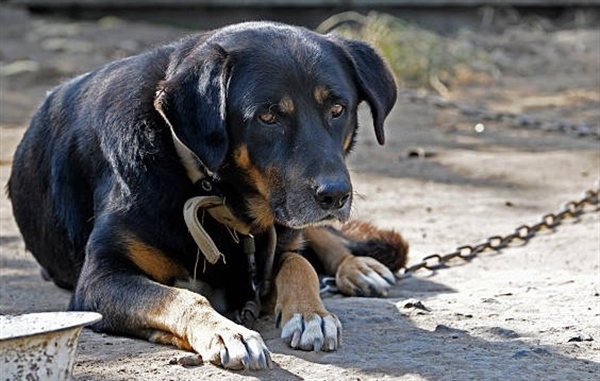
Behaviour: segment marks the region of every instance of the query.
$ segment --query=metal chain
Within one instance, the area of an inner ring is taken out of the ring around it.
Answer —
[[[463,103],[450,101],[441,96],[432,93],[416,90],[406,89],[399,93],[400,97],[412,103],[422,103],[436,106],[440,108],[454,109],[467,116],[476,118],[482,121],[495,121],[504,123],[519,127],[540,129],[546,131],[561,131],[570,135],[578,137],[592,137],[600,140],[600,126],[592,126],[586,123],[578,123],[561,120],[550,121],[537,118],[527,114],[518,114],[506,112],[497,112],[491,111],[485,107],[479,107]]]
[[[475,258],[481,253],[487,250],[499,251],[509,246],[515,242],[519,242],[524,245],[540,231],[544,229],[553,230],[558,226],[566,219],[575,219],[587,212],[586,207],[594,207],[593,211],[599,211],[600,179],[594,189],[586,190],[580,200],[567,202],[558,212],[544,214],[541,218],[539,222],[531,225],[522,225],[518,227],[511,233],[504,236],[491,236],[481,243],[474,245],[466,245],[457,247],[454,251],[444,254],[434,254],[426,256],[418,263],[400,270],[402,276],[407,276],[421,269],[427,269],[433,271],[443,268],[448,267],[449,262],[457,258],[467,262]]]

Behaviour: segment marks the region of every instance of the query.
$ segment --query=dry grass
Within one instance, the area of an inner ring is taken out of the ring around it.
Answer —
[[[318,31],[323,32],[334,31],[344,36],[368,42],[384,56],[395,76],[399,87],[404,88],[421,88],[432,89],[444,95],[452,87],[462,83],[483,82],[491,81],[494,70],[486,52],[473,46],[465,39],[445,37],[411,24],[394,16],[372,12],[365,16],[354,12],[346,12],[334,16],[325,21],[319,26]]]

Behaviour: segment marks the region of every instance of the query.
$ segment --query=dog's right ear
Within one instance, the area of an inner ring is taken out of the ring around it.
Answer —
[[[335,43],[342,47],[353,65],[356,77],[359,93],[361,100],[366,100],[370,106],[377,140],[383,146],[385,139],[383,125],[386,118],[395,104],[397,97],[397,87],[392,73],[385,62],[377,52],[370,46],[364,42],[348,39],[335,35],[328,35]]]
[[[165,79],[159,85],[154,102],[156,109],[173,131],[174,139],[178,140],[194,154],[209,171],[214,172],[221,166],[228,149],[228,138],[226,130],[225,110],[228,79],[229,75],[228,54],[218,45],[204,44],[186,51],[169,69]]]

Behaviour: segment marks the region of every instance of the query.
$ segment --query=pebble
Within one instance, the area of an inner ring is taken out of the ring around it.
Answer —
[[[593,337],[589,335],[580,334],[578,335],[573,337],[568,340],[567,342],[582,342],[586,341],[591,342],[589,341],[594,341]]]
[[[185,356],[178,358],[173,358],[169,361],[169,365],[181,365],[185,367],[194,367],[198,366],[203,365],[203,360],[201,356],[197,354],[193,355]]]
[[[431,312],[432,310],[431,308],[427,307],[420,301],[417,301],[413,302],[409,302],[404,305],[404,308],[412,308],[419,309],[424,311]]]

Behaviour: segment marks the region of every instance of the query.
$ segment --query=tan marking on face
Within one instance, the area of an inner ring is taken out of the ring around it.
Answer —
[[[253,220],[253,229],[264,230],[273,225],[275,221],[275,219],[268,201],[271,193],[273,184],[277,183],[275,177],[274,170],[267,171],[263,173],[254,166],[250,159],[247,147],[244,144],[234,151],[234,161],[245,173],[248,179],[258,192],[257,196],[248,198],[247,202],[247,206],[250,216]]]
[[[249,154],[246,146],[242,145],[234,151],[234,159],[238,166],[243,169],[247,169],[251,167],[253,165],[250,161]]]
[[[351,133],[349,134],[348,134],[344,141],[344,152],[347,152],[351,145],[353,138],[353,134]]]
[[[257,169],[253,164],[250,159],[247,147],[248,146],[242,145],[234,151],[234,160],[236,163],[246,174],[251,183],[256,189],[260,195],[267,199],[268,199],[270,192],[267,179],[267,176]]]
[[[324,87],[320,86],[317,86],[314,91],[313,95],[318,104],[324,104],[325,100],[328,98],[330,93],[329,90]]]
[[[253,228],[263,231],[274,225],[275,221],[275,217],[274,217],[269,204],[267,200],[260,196],[253,197],[248,197],[247,204],[248,212],[253,221]]]
[[[287,96],[283,97],[279,103],[280,111],[286,114],[291,114],[295,111],[295,107],[294,103],[291,97]]]
[[[158,282],[165,284],[176,279],[185,279],[189,277],[188,273],[183,267],[167,256],[161,251],[142,242],[137,237],[129,236],[125,238],[128,251],[128,255],[132,262],[142,270],[147,275]]]

